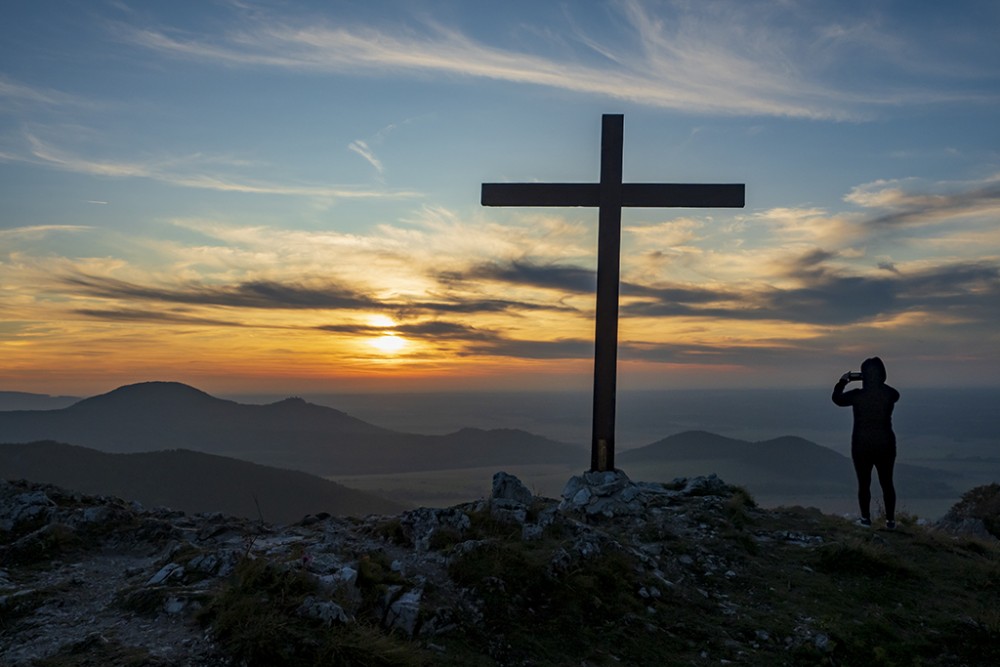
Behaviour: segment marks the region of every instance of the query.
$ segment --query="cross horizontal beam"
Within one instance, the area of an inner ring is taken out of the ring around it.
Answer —
[[[666,184],[622,183],[621,188],[621,207],[674,208],[701,208],[712,207],[741,208],[745,206],[745,186],[741,184]],[[559,207],[596,207],[600,205],[600,184],[594,183],[483,183],[481,194],[481,205],[486,206]]]
[[[616,404],[617,342],[620,259],[621,213],[623,207],[707,208],[712,207],[741,208],[745,205],[745,184],[693,184],[623,183],[623,115],[606,113],[602,118],[600,176],[599,183],[483,183],[480,202],[485,206],[554,207],[598,207],[598,240],[594,383],[594,411],[591,471],[614,470],[614,428]]]

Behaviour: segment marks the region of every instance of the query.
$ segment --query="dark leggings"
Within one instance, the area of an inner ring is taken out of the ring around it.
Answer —
[[[870,490],[872,467],[876,469],[880,486],[882,490],[886,520],[894,521],[896,499],[896,495],[893,482],[893,470],[895,458],[895,450],[890,450],[883,452],[852,452],[852,458],[858,481],[858,499],[861,516],[865,518],[870,518],[870,508],[871,494]]]

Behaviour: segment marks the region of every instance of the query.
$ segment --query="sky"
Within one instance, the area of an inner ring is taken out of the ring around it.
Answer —
[[[91,396],[131,382],[175,379],[212,392],[341,392],[581,389],[591,385],[598,212],[589,208],[483,208],[479,198],[483,182],[595,182],[598,178],[602,113],[624,114],[624,179],[628,182],[746,183],[745,209],[627,209],[623,212],[619,389],[825,386],[872,354],[883,357],[895,386],[985,386],[1000,375],[1000,4],[989,0],[948,2],[780,0],[735,2],[634,0],[465,2],[446,0],[290,2],[244,0],[40,2],[0,4],[0,389]]]

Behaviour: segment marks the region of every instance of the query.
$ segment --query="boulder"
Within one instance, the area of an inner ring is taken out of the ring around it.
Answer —
[[[512,501],[524,505],[530,505],[533,498],[532,494],[516,476],[501,471],[496,473],[493,477],[491,499]]]

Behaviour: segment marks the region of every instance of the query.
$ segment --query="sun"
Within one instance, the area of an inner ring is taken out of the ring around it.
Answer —
[[[391,328],[397,326],[397,323],[389,316],[381,314],[375,314],[368,317],[368,324],[373,327],[382,328]]]
[[[408,342],[404,339],[398,336],[391,334],[386,334],[369,341],[370,345],[374,347],[381,352],[385,354],[394,354],[398,353],[407,346]]]

